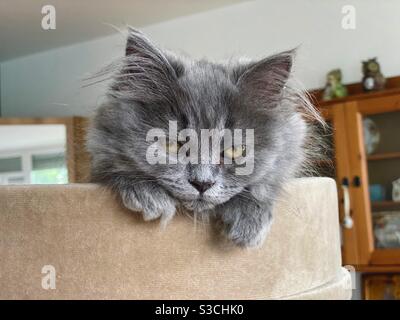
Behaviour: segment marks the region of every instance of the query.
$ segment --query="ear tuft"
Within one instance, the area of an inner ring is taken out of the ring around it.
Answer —
[[[144,34],[140,31],[132,27],[128,27],[128,34],[125,53],[126,56],[135,55],[139,55],[148,54],[152,52],[153,51],[159,51]]]
[[[164,68],[172,77],[179,78],[184,72],[184,67],[179,58],[171,53],[162,51],[156,46],[140,31],[131,27],[128,27],[128,36],[127,40],[125,54],[128,62],[130,60],[136,59],[144,61],[147,60],[147,61],[151,60],[155,63]]]

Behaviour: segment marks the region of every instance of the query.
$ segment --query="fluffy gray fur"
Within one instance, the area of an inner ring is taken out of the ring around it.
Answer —
[[[193,60],[160,50],[139,31],[130,28],[126,49],[126,55],[113,73],[113,80],[108,93],[108,100],[96,113],[88,137],[88,148],[92,157],[92,180],[109,186],[119,194],[125,207],[135,211],[141,211],[145,220],[161,219],[166,222],[173,216],[178,206],[182,206],[192,211],[218,219],[226,237],[238,245],[247,247],[261,245],[268,231],[272,220],[272,209],[285,181],[296,176],[301,170],[307,157],[307,138],[310,133],[305,118],[318,118],[304,91],[294,89],[289,83],[293,54],[291,50],[257,61],[252,61],[220,64],[203,60]],[[146,140],[146,133],[153,128],[163,128],[168,131],[168,120],[177,120],[179,129],[190,128],[197,130],[204,128],[255,129],[254,171],[251,175],[235,176],[234,165],[168,165],[149,165],[145,156],[149,144]],[[203,183],[210,182],[214,185],[202,194],[191,184],[193,180]]]

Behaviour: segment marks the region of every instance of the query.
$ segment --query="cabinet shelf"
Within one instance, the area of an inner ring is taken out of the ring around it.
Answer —
[[[393,210],[400,210],[400,202],[390,201],[374,201],[376,202],[372,202],[371,205],[373,211],[377,211],[382,210],[382,211]]]
[[[397,158],[400,159],[400,152],[390,152],[388,153],[379,153],[366,156],[368,157],[366,158],[370,161],[380,160],[395,159]]]

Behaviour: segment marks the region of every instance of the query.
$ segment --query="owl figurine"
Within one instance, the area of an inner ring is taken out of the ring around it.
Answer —
[[[380,90],[384,89],[386,81],[385,77],[383,75],[380,70],[380,66],[378,62],[377,63],[377,58],[373,58],[362,62],[362,66],[363,76],[362,83],[364,91],[371,91]]]
[[[342,74],[340,69],[336,69],[331,71],[327,74],[327,82],[324,91],[323,96],[323,100],[327,101],[330,100],[337,98],[342,98],[347,96],[348,92],[347,93],[347,89],[341,82],[342,78]]]

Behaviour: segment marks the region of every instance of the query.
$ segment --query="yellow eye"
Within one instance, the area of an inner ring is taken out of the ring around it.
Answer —
[[[170,142],[172,143],[167,143],[165,147],[165,148],[168,153],[175,154],[177,153],[179,148],[179,144],[178,143]]]
[[[239,145],[241,146],[236,146],[228,148],[224,150],[224,156],[226,156],[228,158],[235,159],[240,157],[243,156],[243,155],[245,151],[245,146],[243,145]]]

